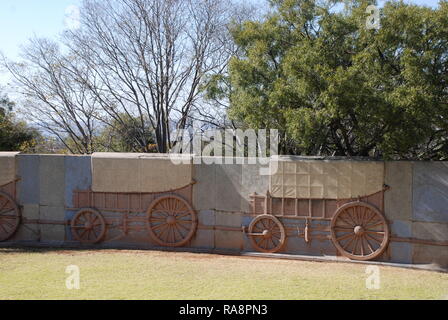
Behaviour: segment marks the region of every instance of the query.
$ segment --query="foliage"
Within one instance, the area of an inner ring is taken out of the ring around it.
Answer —
[[[12,111],[16,104],[7,97],[5,96],[0,99],[0,151],[32,151],[36,145],[37,141],[40,136],[37,130],[29,127],[26,122],[17,120],[13,112]]]
[[[367,8],[371,1],[351,1],[343,12],[332,7],[333,1],[289,0],[275,0],[270,2],[275,10],[261,22],[246,22],[238,25],[233,31],[234,39],[244,53],[242,57],[234,57],[230,64],[230,77],[231,89],[229,93],[231,117],[253,128],[275,128],[281,131],[281,152],[308,155],[374,156],[388,158],[427,159],[446,159],[448,155],[448,87],[448,3],[442,0],[437,9],[408,4],[400,1],[388,1],[381,10],[381,26],[378,30],[366,28]]]
[[[112,121],[110,126],[105,127],[95,139],[96,148],[98,151],[129,152],[136,152],[140,153],[151,152],[156,152],[157,148],[155,138],[154,131],[150,129],[151,127],[148,120],[143,120],[145,124],[140,126],[138,122],[142,120],[134,117],[130,117],[122,114],[119,118],[125,120],[122,122],[117,121]],[[146,146],[145,143],[149,143]]]

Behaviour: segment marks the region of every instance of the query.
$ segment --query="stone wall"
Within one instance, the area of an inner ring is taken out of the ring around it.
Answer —
[[[391,188],[385,192],[384,213],[390,225],[392,239],[387,250],[378,260],[410,264],[434,264],[448,268],[448,182],[448,162],[385,162],[384,182]],[[20,179],[17,185],[17,203],[21,206],[22,222],[16,233],[8,242],[20,243],[77,244],[73,239],[69,223],[75,212],[68,209],[73,207],[73,191],[78,190],[90,190],[92,183],[91,156],[67,156],[31,155],[19,154],[17,158],[17,175]],[[269,177],[260,175],[260,165],[246,164],[202,164],[194,164],[193,176],[197,183],[193,187],[192,204],[198,214],[199,224],[197,232],[187,247],[206,250],[219,250],[233,252],[254,251],[242,227],[247,227],[253,218],[250,214],[249,195],[254,193],[265,194],[269,187]],[[294,236],[294,230],[288,231],[287,243],[282,252],[288,254],[321,256],[325,255],[334,256],[338,255],[334,246],[325,236],[328,225],[318,221],[313,223],[314,234],[323,236],[306,244],[305,239]],[[125,245],[130,244],[144,248],[156,247],[145,232],[136,232],[109,244]],[[112,212],[106,215],[113,217],[120,217],[120,213]],[[298,222],[282,219],[286,225]]]

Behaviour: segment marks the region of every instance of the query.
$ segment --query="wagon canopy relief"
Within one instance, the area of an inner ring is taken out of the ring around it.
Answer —
[[[17,156],[20,152],[0,152],[0,241],[5,241],[11,238],[17,230],[20,224],[20,219],[21,217],[19,207],[16,201],[16,182],[18,181],[16,171],[17,173]]]
[[[255,218],[249,226],[248,234],[254,248],[259,251],[272,253],[281,251],[286,244],[287,236],[294,236],[289,230],[297,230],[295,235],[301,237],[308,243],[320,236],[315,236],[312,231],[326,231],[330,234],[323,239],[331,240],[340,254],[348,258],[356,260],[370,260],[380,256],[387,247],[389,240],[389,228],[388,223],[383,213],[384,193],[387,189],[384,183],[384,162],[358,161],[345,161],[305,160],[294,157],[276,157],[271,159],[269,189],[265,195],[252,194],[252,208]],[[285,220],[292,220],[298,221],[295,225],[286,225]],[[319,222],[318,226],[313,223]]]
[[[195,234],[197,227],[197,215],[191,203],[192,198],[193,172],[192,157],[185,155],[159,155],[135,154],[94,153],[92,157],[92,190],[80,190],[74,192],[74,202],[77,212],[71,222],[72,235],[76,240],[86,243],[98,243],[105,239],[112,240],[124,237],[132,232],[146,232],[155,243],[162,246],[177,247],[186,245]],[[106,238],[110,229],[120,230],[117,238]]]

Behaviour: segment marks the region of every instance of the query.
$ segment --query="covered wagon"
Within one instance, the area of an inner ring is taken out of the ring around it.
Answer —
[[[195,234],[197,227],[197,215],[192,205],[193,169],[191,156],[134,154],[94,153],[92,157],[92,187],[88,190],[74,190],[73,195],[74,207],[68,210],[76,212],[70,223],[71,231],[74,239],[83,243],[98,243],[104,240],[109,229],[114,228],[120,230],[122,237],[134,231],[139,232],[147,232],[154,242],[162,246],[177,247],[186,245]],[[104,213],[114,213],[113,217]]]
[[[319,226],[319,230],[329,233],[323,238],[332,242],[341,255],[354,260],[370,260],[380,256],[388,246],[390,235],[388,222],[384,214],[384,192],[389,188],[384,183],[384,163],[367,161],[344,161],[302,160],[298,161],[292,157],[276,157],[271,160],[270,167],[271,171],[269,189],[264,195],[251,194],[251,212],[254,217],[248,228],[247,233],[254,248],[258,251],[272,253],[281,251],[285,246],[288,235],[284,221],[298,221],[295,225],[296,235],[303,238],[308,243],[313,240],[312,223],[318,221],[322,222]]]

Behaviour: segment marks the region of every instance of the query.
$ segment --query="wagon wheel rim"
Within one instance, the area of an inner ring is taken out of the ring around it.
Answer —
[[[252,220],[249,226],[249,237],[251,241],[253,247],[258,251],[268,253],[275,253],[280,251],[284,247],[286,240],[286,234],[285,229],[282,223],[276,217],[269,215],[261,215]]]
[[[9,239],[14,235],[18,228],[20,224],[20,211],[18,206],[16,202],[8,195],[4,193],[0,192],[0,243]]]
[[[156,199],[150,206],[147,211],[147,226],[150,237],[157,243],[162,246],[173,247],[179,247],[183,246],[191,240],[195,233],[197,228],[197,214],[190,204],[184,199],[175,195],[171,195]]]
[[[360,202],[349,203],[339,208],[336,212],[331,223],[331,237],[334,245],[342,255],[350,259],[364,261],[373,259],[381,255],[385,250],[389,242],[389,227],[386,219],[382,213],[375,207],[366,203]]]
[[[78,241],[85,243],[98,243],[103,239],[106,232],[106,223],[102,215],[97,210],[88,208],[79,210],[71,222],[71,228],[73,237]]]

